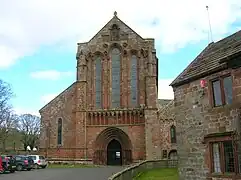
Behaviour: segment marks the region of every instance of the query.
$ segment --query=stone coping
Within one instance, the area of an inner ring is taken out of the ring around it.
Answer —
[[[146,160],[139,163],[138,163],[126,168],[123,170],[115,174],[108,178],[108,180],[132,180],[132,178],[136,177],[138,174],[144,171],[149,169],[162,168],[173,168],[177,167],[178,161],[176,160]]]

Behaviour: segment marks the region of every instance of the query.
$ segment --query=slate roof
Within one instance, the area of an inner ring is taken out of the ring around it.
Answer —
[[[159,119],[161,120],[174,119],[174,100],[164,99],[158,99],[158,111]]]
[[[172,99],[158,99],[157,102],[158,100],[158,105],[162,105],[160,106],[168,104],[171,100],[172,102]]]
[[[210,43],[190,64],[170,85],[171,86],[178,86],[182,84],[187,83],[195,79],[201,78],[208,75],[208,73],[211,73],[215,71],[219,71],[225,68],[227,63],[223,63],[220,61],[235,54],[241,52],[241,30],[237,32],[219,41],[214,43]]]

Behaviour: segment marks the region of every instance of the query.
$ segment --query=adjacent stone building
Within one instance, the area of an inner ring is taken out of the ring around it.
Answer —
[[[159,124],[160,130],[160,136],[159,134],[160,139],[160,143],[162,154],[162,159],[177,159],[177,148],[176,129],[176,125],[174,113],[174,101],[172,100],[168,100],[158,99],[158,117],[160,125]]]
[[[217,42],[209,44],[194,60],[172,83],[174,94],[175,117],[177,134],[177,145],[179,165],[179,170],[180,180],[202,180],[211,179],[216,180],[229,179],[241,179],[240,172],[241,163],[240,158],[241,154],[240,147],[240,130],[241,98],[241,30],[234,34]]]
[[[96,164],[129,164],[138,160],[162,158],[163,156],[173,158],[177,157],[175,146],[170,144],[176,144],[175,131],[175,125],[173,116],[168,117],[164,117],[164,113],[168,114],[167,109],[162,109],[165,107],[173,107],[169,101],[162,100],[162,104],[158,111],[157,100],[158,78],[158,60],[156,56],[156,51],[154,43],[154,39],[144,39],[118,18],[116,12],[113,17],[89,42],[83,43],[78,43],[78,48],[76,57],[77,61],[77,66],[76,81],[40,110],[42,126],[41,132],[40,149],[47,157],[64,159],[64,158],[87,161],[91,161]],[[172,130],[172,141],[170,138],[170,130]],[[162,122],[166,129],[164,130],[161,126]]]

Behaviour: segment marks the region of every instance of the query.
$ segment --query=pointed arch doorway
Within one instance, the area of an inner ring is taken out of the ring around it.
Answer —
[[[124,165],[131,164],[132,162],[132,145],[128,135],[122,130],[116,127],[109,127],[100,132],[100,133],[97,137],[94,144],[93,149],[95,150],[93,156],[93,162],[94,164],[107,165]]]
[[[107,165],[120,165],[121,167],[122,163],[122,149],[121,145],[119,141],[115,139],[114,139],[110,141],[107,147]]]

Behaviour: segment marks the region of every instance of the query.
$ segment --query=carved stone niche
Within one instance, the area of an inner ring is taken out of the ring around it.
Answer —
[[[145,59],[148,55],[148,50],[141,49],[141,54]]]
[[[124,56],[126,57],[128,54],[127,50],[124,50],[123,53]]]
[[[104,53],[104,56],[108,56],[108,55],[107,51],[104,51],[103,55]]]
[[[110,29],[110,37],[111,41],[119,41],[120,39],[120,29],[117,24],[113,24]]]
[[[139,50],[137,53],[137,56],[140,60],[141,56],[141,52]]]

